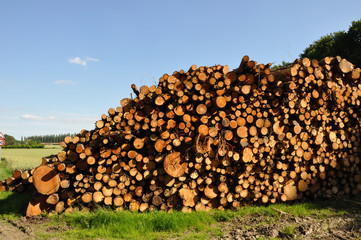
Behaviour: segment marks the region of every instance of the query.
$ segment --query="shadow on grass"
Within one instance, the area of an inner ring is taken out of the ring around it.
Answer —
[[[311,202],[314,207],[317,208],[332,208],[338,210],[344,210],[353,211],[355,210],[360,211],[361,209],[361,198],[359,197],[349,198],[351,197],[345,197],[341,198],[338,198],[334,199],[316,200]]]
[[[300,215],[308,216],[309,215],[315,214],[318,212],[322,214],[329,215],[343,215],[349,213],[354,213],[356,212],[361,213],[361,198],[359,197],[352,198],[348,197],[344,197],[342,198],[319,199],[313,200],[303,201],[292,203],[279,203],[272,205],[276,208],[282,210],[282,208],[286,209],[290,213],[297,216]]]
[[[6,192],[0,192],[0,215],[8,215],[21,216],[25,216],[27,207],[31,196],[31,193],[28,192],[20,193],[8,191],[4,191]],[[0,181],[12,176],[13,172],[13,171],[9,166],[6,160],[7,159],[1,158],[0,169]]]
[[[30,199],[31,195],[30,193],[20,193],[12,192],[6,191],[8,192],[0,192],[0,215],[12,215],[25,216],[27,207]]]

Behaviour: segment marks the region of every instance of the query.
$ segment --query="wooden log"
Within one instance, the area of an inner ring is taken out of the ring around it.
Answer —
[[[54,205],[58,203],[59,201],[59,195],[57,194],[51,194],[53,195],[49,195],[46,200],[46,203],[50,205]]]
[[[199,115],[203,115],[207,113],[207,106],[203,104],[199,104],[198,106],[197,104],[196,111]]]
[[[226,99],[222,96],[218,96],[216,99],[216,102],[215,103],[218,108],[223,108],[225,107],[227,103]]]
[[[207,136],[203,133],[207,132],[203,130],[204,131],[200,131],[200,134],[198,134],[195,140],[195,144],[196,150],[197,152],[202,154],[207,153],[209,153],[211,150],[211,138]],[[203,126],[202,124],[201,126]],[[207,128],[208,130],[208,127]]]
[[[242,161],[246,163],[251,162],[253,157],[253,151],[249,148],[245,148],[243,151]]]
[[[164,169],[166,172],[168,174],[173,177],[177,178],[182,176],[184,173],[187,167],[187,163],[182,161],[181,153],[179,152],[174,152],[172,153],[167,155],[164,160]]]
[[[160,152],[164,152],[163,151],[166,146],[167,145],[165,141],[161,139],[158,139],[155,144],[154,147],[156,151],[162,153]]]
[[[351,63],[345,59],[342,59],[339,63],[339,65],[338,66],[341,72],[346,74],[347,73],[351,72],[353,70],[353,66],[352,63]]]
[[[97,191],[93,193],[93,202],[96,203],[100,203],[104,200],[104,196],[102,192],[98,191]]]
[[[146,211],[149,207],[149,204],[147,203],[141,203],[139,207],[139,211],[142,212]]]
[[[217,187],[216,187],[212,185],[207,185],[205,189],[204,188],[204,192],[205,196],[206,196],[210,199],[216,198],[218,195],[218,191]]]
[[[31,198],[26,211],[26,215],[27,217],[38,216],[45,210],[49,207],[48,206],[46,202],[47,197],[43,195],[38,195],[38,196]]]
[[[248,137],[248,130],[246,126],[241,126],[237,128],[237,136],[241,138],[245,138]]]
[[[63,201],[59,201],[56,205],[55,207],[55,211],[58,213],[60,213],[64,211],[65,209],[65,203]]]
[[[37,191],[42,194],[47,195],[53,194],[53,193],[57,192],[60,186],[60,178],[58,173],[52,168],[48,166],[44,165],[45,166],[40,166],[36,168],[33,174],[34,185]]]
[[[293,185],[294,183],[295,182],[291,181],[289,183],[285,185],[283,191],[285,195],[285,197],[281,199],[284,201],[290,201],[294,200],[298,198],[297,187]]]
[[[81,198],[82,202],[86,204],[91,202],[93,199],[93,194],[91,192],[87,192],[83,194]]]
[[[179,191],[179,194],[180,196],[183,200],[183,205],[186,207],[193,207],[195,206],[198,199],[197,195],[195,191],[196,190],[193,190],[185,188],[181,188]]]

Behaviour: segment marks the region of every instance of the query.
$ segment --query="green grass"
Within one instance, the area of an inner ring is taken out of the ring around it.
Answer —
[[[9,166],[5,158],[1,158],[0,169],[0,180],[3,180],[11,176],[13,171],[12,170]]]
[[[17,169],[30,169],[34,167],[39,166],[43,157],[58,153],[63,149],[58,145],[46,145],[45,148],[39,149],[1,149],[1,158],[5,158],[7,162],[7,164],[12,170]]]
[[[290,214],[296,217],[301,216],[308,216],[315,215],[319,218],[321,218],[333,215],[343,215],[352,211],[353,206],[349,203],[345,201],[327,200],[318,200],[316,201],[303,202],[294,204],[280,203],[269,206],[276,209],[277,209]]]
[[[162,236],[173,236],[191,230],[193,234],[197,235],[199,240],[200,235],[205,236],[204,231],[208,230],[209,226],[216,221],[211,214],[204,212],[185,213],[177,211],[171,213],[154,211],[156,212],[137,213],[126,211],[117,212],[103,209],[92,213],[85,213],[77,212],[73,214],[66,214],[59,217],[54,217],[54,221],[64,221],[75,228],[65,234],[69,239],[73,238],[82,239],[104,238],[109,239],[158,239]]]
[[[285,227],[281,232],[282,235],[288,237],[292,237],[294,234],[295,225],[292,225]]]
[[[230,222],[235,218],[250,217],[267,216],[269,223],[276,222],[281,213],[274,209],[277,209],[294,216],[317,216],[321,215],[325,216],[342,215],[352,211],[350,204],[339,201],[311,201],[313,202],[288,204],[276,204],[265,206],[246,206],[237,211],[233,211],[229,210],[223,211],[216,210],[208,212],[200,212],[184,213],[176,211],[170,213],[157,211],[153,212],[137,213],[126,211],[117,211],[102,209],[92,212],[77,212],[73,214],[66,214],[52,217],[54,225],[58,225],[65,222],[73,228],[61,234],[66,239],[97,239],[101,238],[108,239],[150,239],[169,238],[192,239],[208,239],[222,236],[222,228],[224,222]],[[286,237],[291,237],[294,233],[294,226],[290,226],[282,230],[282,235]]]

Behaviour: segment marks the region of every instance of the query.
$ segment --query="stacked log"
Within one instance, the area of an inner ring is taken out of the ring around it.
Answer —
[[[199,67],[192,65],[188,71],[175,71],[172,75],[164,74],[159,80],[158,86],[131,86],[136,97],[132,99],[127,98],[120,101],[121,107],[111,108],[97,121],[93,130],[83,130],[72,138],[67,136],[61,144],[63,149],[59,154],[43,159],[43,164],[20,177],[13,177],[0,184],[0,189],[22,190],[28,186],[35,186],[36,193],[29,204],[27,215],[40,214],[41,210],[71,212],[79,208],[91,209],[100,205],[111,206],[117,209],[129,209],[135,211],[180,209],[184,211],[218,209],[236,209],[245,203],[254,202],[263,204],[300,199],[351,195],[358,195],[361,189],[360,154],[360,110],[361,88],[360,69],[340,57],[327,57],[321,61],[307,59],[297,60],[289,67],[274,71],[270,71],[271,64],[259,64],[245,56],[237,69],[230,71],[228,66]]]

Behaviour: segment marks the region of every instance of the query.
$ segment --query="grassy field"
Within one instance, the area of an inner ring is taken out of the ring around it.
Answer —
[[[6,159],[7,165],[12,169],[29,169],[40,165],[42,157],[48,156],[52,154],[56,154],[60,152],[62,148],[58,145],[46,145],[45,148],[41,149],[1,149],[1,158],[2,158]]]
[[[31,239],[175,239],[228,239],[233,238],[235,234],[250,234],[259,237],[251,238],[243,237],[247,239],[301,239],[306,236],[317,239],[325,239],[331,236],[329,232],[338,227],[346,233],[361,229],[361,214],[359,205],[344,201],[337,200],[304,202],[291,204],[276,204],[264,206],[245,206],[236,211],[218,211],[184,213],[176,210],[170,213],[157,211],[153,212],[139,213],[127,211],[114,211],[110,209],[100,209],[94,212],[76,212],[72,214],[66,214],[49,216],[45,214],[40,220],[26,221],[22,218],[25,214],[26,208],[31,195],[8,192],[0,192],[0,239],[6,237],[1,233],[6,231],[5,227],[12,228],[18,231],[17,239],[25,238],[24,229],[30,229],[33,235]],[[2,154],[2,162],[0,166],[0,178],[3,179],[11,175],[13,168],[30,168],[39,165],[41,157],[57,153],[61,150],[59,147],[49,146],[45,149],[6,149]],[[344,239],[348,239],[349,235],[343,235]],[[266,231],[268,235],[261,234]],[[308,229],[314,228],[313,232]],[[352,215],[356,210],[357,214]],[[349,224],[353,228],[348,228]]]

